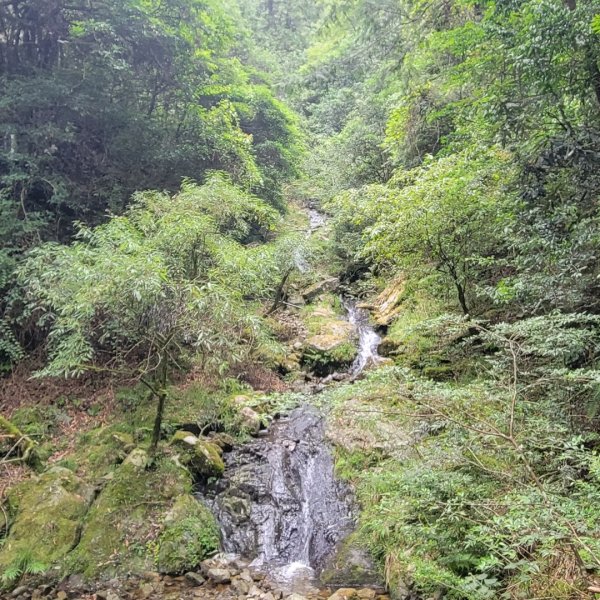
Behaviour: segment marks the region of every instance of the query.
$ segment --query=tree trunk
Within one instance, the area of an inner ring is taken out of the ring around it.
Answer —
[[[455,286],[457,290],[458,297],[459,303],[462,309],[464,314],[467,315],[470,313],[467,302],[466,297],[465,290],[462,284],[455,280]]]
[[[166,358],[163,358],[158,369],[159,375],[158,388],[154,393],[158,401],[156,414],[154,423],[153,432],[150,450],[152,455],[155,453],[160,439],[162,422],[167,395],[166,386],[167,386],[168,368],[168,362]]]
[[[153,432],[150,450],[152,454],[155,454],[160,438],[162,422],[166,400],[166,392],[163,388],[157,393],[158,399],[157,410],[154,423]]]
[[[293,270],[293,268],[289,268],[286,272],[279,285],[276,292],[273,304],[269,310],[266,314],[269,315],[273,313],[278,307],[283,297],[283,293],[285,285],[287,281]]]

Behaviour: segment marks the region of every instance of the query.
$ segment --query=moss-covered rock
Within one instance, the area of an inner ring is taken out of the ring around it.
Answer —
[[[105,486],[84,521],[80,543],[68,558],[67,569],[70,573],[80,573],[89,578],[96,577],[101,574],[114,575],[125,573],[139,573],[152,568],[155,560],[151,544],[156,538],[158,525],[177,497],[190,492],[191,479],[188,473],[171,460],[164,458],[155,463],[152,469],[142,469],[135,461],[125,462],[116,468],[112,477]]]
[[[383,587],[383,578],[377,569],[367,550],[358,543],[356,533],[345,539],[339,546],[333,557],[329,560],[321,574],[320,579],[324,584],[332,586],[355,585]]]
[[[9,494],[9,506],[15,516],[5,543],[0,552],[0,571],[19,560],[20,556],[25,555],[39,563],[50,566],[64,557],[78,542],[81,523],[93,498],[93,489],[71,471],[60,467],[53,467],[38,477],[15,486]]]
[[[186,431],[177,431],[174,435],[171,441],[171,445],[178,451],[178,457],[179,463],[186,467],[197,477],[217,477],[223,474],[224,468],[224,463],[222,457],[222,450],[217,444],[204,440],[200,439],[191,433]]]
[[[210,511],[188,493],[177,498],[173,507],[166,515],[164,523],[164,528],[158,540],[156,557],[158,571],[165,573],[181,573],[194,569],[202,561],[218,551],[220,540],[218,527]]]
[[[106,476],[122,463],[135,447],[133,435],[118,426],[106,426],[83,433],[79,438],[77,451],[62,463],[66,467],[75,469],[79,475],[90,481],[95,481]]]
[[[309,334],[302,351],[302,364],[319,375],[325,375],[350,366],[356,357],[358,352],[355,328],[342,315],[342,310],[338,300],[331,296],[324,296],[316,306],[307,307],[304,312],[304,318]]]

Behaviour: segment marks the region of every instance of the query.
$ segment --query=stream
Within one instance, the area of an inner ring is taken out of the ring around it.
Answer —
[[[356,525],[357,510],[351,487],[335,478],[333,453],[326,438],[325,417],[308,401],[273,423],[265,434],[225,454],[226,469],[223,477],[202,490],[197,497],[211,509],[221,528],[222,545],[225,552],[252,561],[251,567],[266,574],[268,578],[291,592],[302,593],[319,586],[318,576],[343,540],[353,531]],[[377,350],[381,339],[370,324],[368,311],[358,307],[355,299],[344,297],[342,301],[359,339],[359,353],[348,373],[349,380],[357,377],[364,369],[380,360]],[[312,207],[309,211],[310,235],[325,223],[325,216]],[[309,268],[301,255],[295,258],[301,271]]]

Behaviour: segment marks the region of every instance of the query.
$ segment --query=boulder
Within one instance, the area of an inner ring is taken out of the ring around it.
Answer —
[[[165,515],[164,528],[158,539],[158,548],[157,563],[159,571],[163,573],[180,573],[188,570],[187,579],[193,579],[194,585],[200,585],[204,581],[201,575],[190,571],[198,566],[203,559],[217,551],[220,541],[218,527],[213,516],[208,509],[189,494],[185,494],[178,497],[170,511]]]
[[[207,577],[215,583],[220,584],[225,584],[230,583],[232,575],[231,571],[227,569],[221,568],[212,568],[207,571]]]
[[[131,465],[134,469],[139,470],[144,470],[148,463],[148,456],[147,452],[140,448],[136,448],[128,455],[123,464]]]
[[[14,487],[9,493],[9,505],[16,515],[5,542],[0,552],[0,572],[15,562],[20,555],[27,554],[34,560],[48,567],[62,558],[76,545],[79,537],[81,523],[94,497],[94,490],[70,470],[62,467],[53,467],[40,476],[24,482]]]
[[[222,457],[222,449],[215,443],[197,438],[196,436],[189,432],[183,431],[177,431],[174,435],[171,441],[171,445],[175,447],[180,451],[179,458],[179,462],[190,470],[194,475],[204,477],[219,477],[224,472],[224,463]]]
[[[244,406],[239,412],[239,414],[241,421],[242,427],[250,433],[256,435],[260,431],[262,423],[261,424],[261,419],[258,413],[248,406]]]
[[[321,580],[324,584],[333,586],[342,585],[371,586],[375,588],[384,588],[384,583],[373,561],[367,551],[359,545],[351,535],[339,545],[335,554],[327,563],[321,574]]]
[[[329,600],[358,600],[357,591],[355,588],[340,588],[333,594],[329,598]]]

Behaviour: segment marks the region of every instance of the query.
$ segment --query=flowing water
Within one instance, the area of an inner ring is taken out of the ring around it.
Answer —
[[[333,458],[325,437],[325,428],[323,416],[311,405],[302,405],[272,425],[266,437],[258,438],[236,449],[226,456],[227,465],[225,476],[204,494],[204,499],[220,522],[224,550],[253,560],[252,566],[268,574],[271,579],[285,585],[305,584],[320,570],[338,543],[353,530],[355,511],[350,487],[335,478]]]
[[[220,524],[223,550],[252,560],[252,566],[266,573],[269,578],[292,591],[302,591],[313,582],[340,542],[354,530],[356,511],[351,488],[335,478],[333,456],[326,438],[324,417],[315,407],[305,404],[295,409],[287,416],[275,422],[265,435],[236,448],[225,455],[226,469],[223,477],[199,494],[199,498],[208,505]],[[381,340],[370,324],[368,311],[358,308],[354,299],[343,298],[350,322],[355,326],[359,341],[359,353],[349,372],[349,376],[357,376],[368,366],[379,361],[377,349]],[[309,207],[310,235],[326,223],[325,215]],[[301,254],[295,257],[298,268],[303,272],[310,268]]]
[[[355,326],[359,339],[359,343],[358,354],[350,370],[350,374],[355,376],[360,374],[365,368],[375,365],[382,360],[378,353],[378,349],[381,342],[381,338],[370,323],[370,313],[365,309],[359,308],[355,300],[351,298],[343,298],[342,302],[348,314],[348,320]]]

